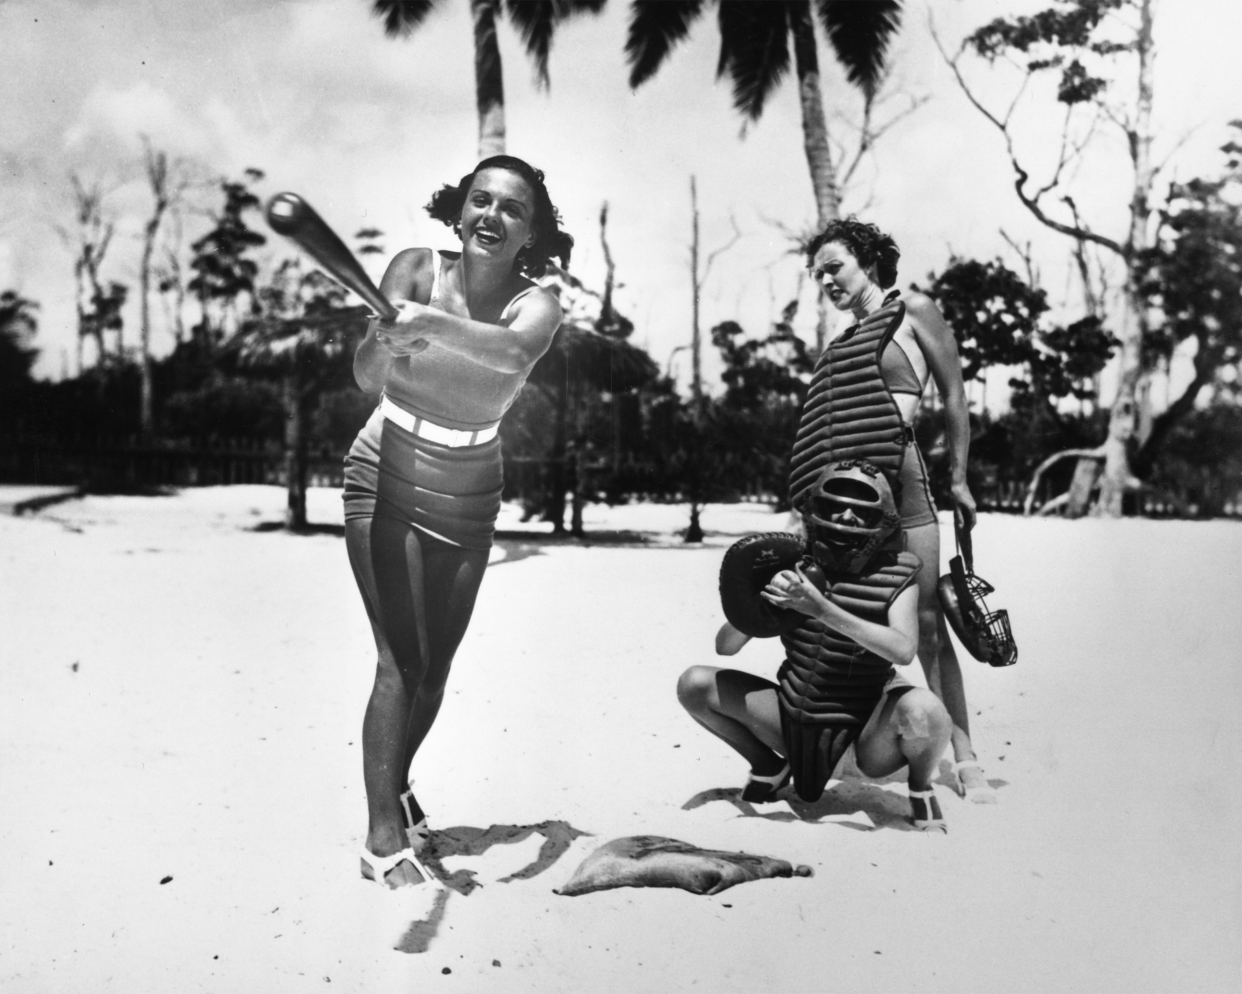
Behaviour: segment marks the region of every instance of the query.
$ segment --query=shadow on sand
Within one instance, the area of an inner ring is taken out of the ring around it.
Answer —
[[[245,530],[261,533],[280,531],[295,535],[330,535],[343,538],[345,533],[344,525],[328,524],[309,524],[300,528],[289,528],[283,522],[275,521],[266,521],[253,525]]]
[[[789,810],[765,810],[741,799],[741,788],[713,788],[696,794],[682,806],[682,810],[692,810],[712,801],[724,801],[733,805],[743,817],[754,817],[777,822],[800,821],[814,823],[827,819],[843,827],[859,831],[873,831],[880,828],[890,828],[901,831],[914,831],[908,797],[886,789],[884,785],[907,782],[907,772],[904,768],[891,776],[879,779],[868,778],[857,771],[851,747],[837,772],[840,777],[816,802],[807,802],[798,797],[791,785],[782,789],[775,799],[786,803]],[[952,793],[957,793],[958,782],[949,760],[942,760],[934,783]],[[1009,784],[1004,779],[991,778],[987,781],[994,790]],[[871,825],[862,820],[850,821],[848,816],[863,812],[870,819]]]
[[[873,831],[879,828],[892,828],[903,831],[912,830],[909,801],[903,796],[887,790],[878,784],[846,779],[837,782],[815,802],[802,801],[789,787],[782,790],[776,799],[786,803],[788,810],[767,810],[767,805],[759,807],[742,800],[740,788],[714,788],[696,794],[682,806],[684,810],[691,810],[713,801],[724,801],[733,805],[743,817],[754,817],[777,822],[800,821],[814,823],[824,821],[857,831]],[[849,816],[861,812],[870,819],[849,820]]]
[[[535,834],[541,835],[544,841],[535,860],[513,873],[498,879],[502,883],[533,878],[552,866],[568,849],[575,839],[592,834],[577,829],[566,822],[557,820],[530,825],[493,825],[486,829],[458,826],[433,831],[427,846],[421,854],[422,862],[443,884],[427,917],[412,922],[394,947],[398,951],[415,954],[427,951],[445,916],[449,899],[453,891],[465,897],[484,886],[475,879],[475,871],[463,868],[449,873],[443,865],[443,859],[456,856],[479,856],[495,845],[516,844]]]

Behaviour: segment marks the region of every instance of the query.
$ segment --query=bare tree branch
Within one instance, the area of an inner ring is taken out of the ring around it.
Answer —
[[[1027,242],[1025,247],[1020,246],[1003,228],[999,230],[1003,239],[1023,262],[1026,270],[1028,285],[1037,288],[1040,282],[1038,273],[1034,265],[1031,250],[1031,242]]]
[[[700,289],[705,283],[710,273],[713,263],[723,253],[734,246],[743,236],[738,226],[734,215],[730,214],[730,223],[733,230],[733,237],[725,244],[708,255],[704,263],[699,284]]]
[[[929,12],[929,27],[935,44],[945,62],[953,73],[959,87],[972,105],[1001,132],[1015,176],[1014,189],[1021,203],[1045,226],[1075,239],[1090,241],[1108,249],[1126,259],[1128,251],[1121,243],[1081,226],[1067,224],[1048,215],[1040,203],[1040,199],[1054,188],[1055,183],[1033,195],[1026,190],[1030,177],[1028,170],[1019,162],[1009,126],[1009,116],[1016,105],[1016,97],[1004,119],[999,118],[982,103],[964,79],[958,63],[967,49],[964,42],[956,55],[951,58],[945,49]]]

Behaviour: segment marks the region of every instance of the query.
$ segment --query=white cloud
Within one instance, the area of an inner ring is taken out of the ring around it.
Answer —
[[[88,151],[103,143],[118,157],[136,157],[142,154],[142,136],[146,135],[158,147],[179,155],[201,156],[212,150],[211,129],[204,129],[210,122],[188,108],[180,107],[170,93],[156,87],[145,79],[123,89],[104,83],[97,85],[85,98],[76,117],[64,132],[64,148],[72,154]]]

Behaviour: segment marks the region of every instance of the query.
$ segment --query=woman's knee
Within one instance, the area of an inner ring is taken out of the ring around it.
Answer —
[[[381,630],[376,635],[377,649],[376,686],[392,688],[400,684],[410,696],[420,693],[427,687],[431,670],[414,640],[387,637]],[[440,679],[442,692],[444,680]]]
[[[706,710],[716,692],[716,677],[717,669],[709,666],[696,665],[688,668],[680,675],[677,685],[678,700],[686,710],[693,712]]]
[[[377,659],[374,685],[375,691],[384,694],[396,693],[400,690],[409,692],[408,682],[401,667],[392,653],[381,648]]]
[[[942,738],[947,741],[952,729],[952,722],[943,704],[935,694],[920,688],[916,688],[905,693],[894,708],[894,720],[897,732],[901,739],[908,741],[934,742]]]

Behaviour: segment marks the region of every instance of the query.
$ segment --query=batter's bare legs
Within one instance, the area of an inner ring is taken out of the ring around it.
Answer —
[[[378,655],[375,681],[363,723],[363,760],[369,819],[366,848],[377,856],[393,855],[409,846],[400,795],[406,790],[411,761],[439,712],[452,659],[469,620],[488,557],[487,551],[464,550],[422,538],[416,529],[404,522],[382,516],[347,521],[346,542],[350,560],[373,629]],[[404,860],[385,876],[390,887],[421,881],[414,865]],[[423,816],[415,801],[414,821]]]
[[[924,565],[918,575],[919,599],[919,644],[918,655],[930,688],[942,701],[953,723],[951,739],[956,767],[964,793],[973,793],[976,800],[994,800],[995,796],[976,761],[977,757],[971,739],[963,675],[936,591],[940,568],[940,530],[937,522],[905,530],[906,548],[920,558]]]

